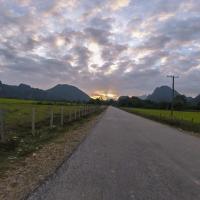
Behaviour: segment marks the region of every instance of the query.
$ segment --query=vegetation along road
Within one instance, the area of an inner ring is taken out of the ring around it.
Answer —
[[[148,109],[134,108],[133,108],[122,108],[125,110],[131,113],[133,113],[148,118],[175,126],[176,127],[178,127],[182,129],[194,132],[199,135],[200,131],[200,112],[198,111],[174,111],[172,117],[171,112],[170,110]]]
[[[51,178],[28,198],[30,200],[42,199],[43,200],[50,200],[57,199],[62,200],[66,199],[75,200],[79,199],[88,200],[109,200],[113,199],[118,200],[126,200],[130,199],[139,200],[153,200],[157,199],[162,200],[195,200],[200,199],[200,161],[199,157],[200,147],[200,142],[198,137],[183,133],[178,130],[162,124],[146,119],[140,117],[112,107],[109,107],[99,122],[94,128],[86,139],[68,161],[65,161],[61,168],[57,171],[56,175]]]
[[[77,120],[83,118],[81,117],[90,111],[93,106],[83,105],[85,104],[58,102],[43,102],[27,100],[7,99],[0,99],[0,165],[0,177],[8,167],[9,163],[21,158],[29,154],[30,153],[42,148],[43,144],[46,143],[58,135],[59,132],[65,131],[67,126],[69,127],[72,123]],[[1,139],[4,138],[5,142]]]

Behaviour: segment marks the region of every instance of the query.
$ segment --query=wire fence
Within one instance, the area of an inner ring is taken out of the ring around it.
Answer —
[[[22,105],[18,105],[14,107],[12,106],[10,107],[8,106],[0,109],[0,143],[4,143],[14,138],[21,139],[29,135],[33,136],[41,135],[41,132],[45,129],[51,130],[55,128],[61,128],[71,123],[71,122],[79,120],[93,113],[104,109],[104,107],[100,106],[85,105],[77,106],[46,106],[42,105],[42,106],[33,105],[29,106]]]

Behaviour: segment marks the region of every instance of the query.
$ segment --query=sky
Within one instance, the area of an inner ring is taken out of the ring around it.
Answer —
[[[125,95],[136,96],[151,93],[155,87],[163,85],[171,85],[171,80],[165,76],[173,74],[180,76],[176,81],[176,89],[182,93],[193,96],[200,94],[200,0],[0,0],[0,80],[7,84],[17,84],[24,83],[41,88],[46,89],[58,84],[70,84],[78,87],[92,96],[97,96],[101,94],[106,94],[110,97]]]

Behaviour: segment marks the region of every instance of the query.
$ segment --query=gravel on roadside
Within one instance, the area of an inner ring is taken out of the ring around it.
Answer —
[[[11,169],[6,172],[4,177],[0,177],[0,200],[19,200],[23,199],[32,191],[36,188],[48,177],[62,164],[64,160],[68,158],[90,131],[91,128],[95,125],[102,114],[91,118],[86,122],[85,122],[76,128],[66,132],[66,133],[62,134],[53,140],[49,143],[44,145],[43,148],[29,155],[23,160],[16,163],[14,165]]]

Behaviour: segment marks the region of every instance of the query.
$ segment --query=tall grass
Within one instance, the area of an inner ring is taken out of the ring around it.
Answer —
[[[171,115],[171,111],[167,110],[146,109],[134,108],[122,108],[125,110],[131,113],[132,113],[157,121],[168,124],[173,126],[178,127],[184,130],[191,131],[196,133],[200,133],[200,112],[196,111],[174,111],[174,113],[172,117]]]

